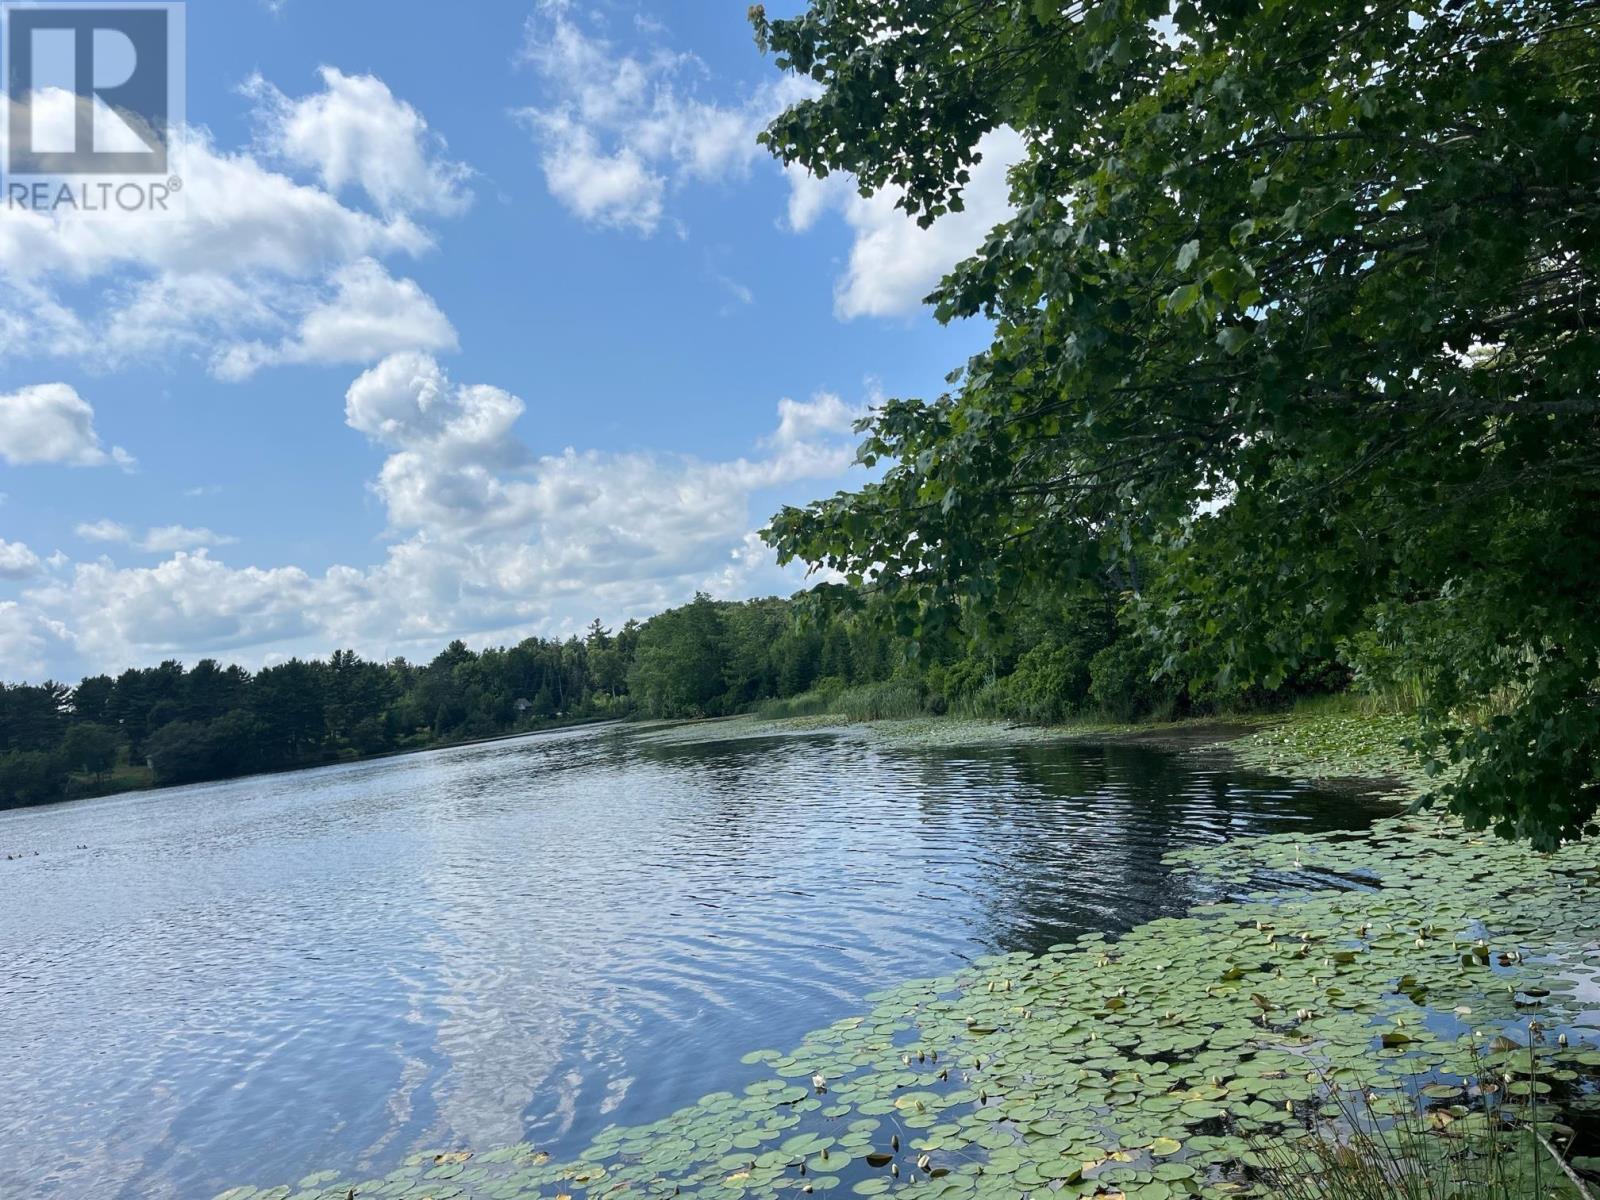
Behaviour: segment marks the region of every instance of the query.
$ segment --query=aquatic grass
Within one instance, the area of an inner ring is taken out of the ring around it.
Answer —
[[[1497,1130],[1488,1118],[1458,1120],[1451,1129],[1430,1129],[1419,1119],[1385,1130],[1353,1132],[1341,1138],[1316,1137],[1258,1144],[1256,1154],[1264,1163],[1263,1180],[1272,1195],[1288,1200],[1533,1200],[1558,1194],[1542,1187],[1540,1160],[1545,1151],[1528,1132]],[[1568,1185],[1566,1195],[1581,1195]]]
[[[1575,1131],[1548,1119],[1538,1100],[1542,1083],[1536,1045],[1542,1038],[1540,1023],[1530,1020],[1527,1050],[1502,1042],[1500,1069],[1477,1057],[1475,1075],[1457,1082],[1426,1075],[1416,1076],[1399,1095],[1383,1095],[1369,1086],[1322,1080],[1323,1104],[1303,1136],[1253,1139],[1249,1160],[1270,1195],[1292,1200],[1594,1200],[1587,1187],[1554,1141],[1570,1144]],[[1523,1063],[1521,1073],[1504,1072],[1505,1060]],[[1517,1088],[1525,1089],[1527,1101],[1516,1103]]]
[[[823,692],[813,691],[792,697],[769,700],[756,707],[756,714],[764,720],[787,720],[836,714],[837,692]]]
[[[828,686],[789,698],[766,701],[756,709],[762,719],[773,720],[827,716],[850,722],[871,722],[927,716],[923,693],[915,682],[903,679],[850,687]]]

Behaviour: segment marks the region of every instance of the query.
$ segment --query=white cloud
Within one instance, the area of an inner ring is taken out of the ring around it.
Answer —
[[[819,438],[836,436],[851,432],[855,422],[864,415],[863,409],[850,407],[836,394],[821,392],[808,401],[799,401],[786,397],[780,400],[778,408],[780,420],[778,429],[767,442],[782,448],[790,448],[810,443]]]
[[[95,429],[93,408],[69,384],[53,383],[25,387],[16,392],[0,394],[0,458],[11,464],[59,464],[73,466],[97,466],[115,463],[126,468],[133,466],[133,459],[118,446],[106,451]]]
[[[238,539],[231,536],[219,534],[207,528],[192,528],[177,524],[155,527],[147,530],[143,537],[138,537],[124,524],[108,518],[76,525],[75,532],[82,539],[93,542],[123,544],[148,553],[162,554],[235,544]]]
[[[466,201],[463,168],[440,159],[424,120],[375,78],[328,71],[324,91],[294,102],[255,80],[252,93],[260,99],[261,147],[292,169],[315,169],[321,182],[303,183],[248,152],[224,152],[201,130],[184,130],[179,138],[186,211],[181,219],[158,219],[147,214],[9,213],[0,225],[0,356],[67,359],[99,371],[181,353],[211,364],[218,376],[238,380],[266,364],[288,362],[368,363],[401,347],[453,349],[456,335],[438,308],[413,280],[393,278],[380,263],[394,256],[417,257],[434,247],[433,235],[413,220],[413,212],[456,212]],[[367,211],[342,203],[332,190],[358,185],[380,211]]]
[[[256,270],[303,278],[330,261],[343,263],[365,255],[423,252],[433,244],[429,235],[403,215],[383,218],[343,206],[331,194],[269,170],[248,154],[219,152],[204,132],[185,130],[179,151],[184,165],[187,212],[183,219],[158,219],[145,214],[108,214],[11,212],[0,226],[0,272],[13,279],[32,280],[54,274],[82,281],[125,267],[180,274],[214,273],[233,278]]]
[[[164,554],[182,550],[191,550],[235,544],[238,539],[228,535],[219,534],[205,527],[193,528],[175,524],[151,528],[137,544],[138,548],[150,553]]]
[[[680,519],[714,529],[718,538],[742,532],[744,501],[751,491],[842,472],[851,462],[854,443],[843,437],[858,414],[826,393],[809,402],[782,401],[779,430],[761,443],[768,455],[717,464],[655,455],[563,452],[534,459],[511,434],[525,407],[520,399],[494,386],[454,386],[436,362],[425,354],[393,355],[360,377],[347,392],[347,424],[393,450],[372,487],[386,507],[392,530],[454,536],[480,536],[506,530],[534,531],[542,544],[571,539],[592,559],[610,554],[635,560],[655,554],[654,545],[680,544],[687,532]],[[736,531],[721,523],[726,517],[742,527]]]
[[[541,145],[541,164],[551,194],[578,217],[590,223],[652,234],[662,222],[668,189],[685,181],[720,181],[744,175],[765,153],[755,138],[778,111],[819,89],[809,81],[789,76],[766,82],[741,101],[726,104],[700,98],[696,84],[708,72],[699,58],[654,47],[628,52],[580,25],[566,0],[543,0],[529,21],[523,58],[535,68],[547,94],[544,102],[518,111]],[[658,26],[637,25],[640,32],[652,38],[661,32]]]
[[[57,572],[22,593],[30,620],[50,613],[60,632],[40,637],[38,653],[90,669],[110,669],[172,656],[228,655],[252,666],[286,653],[318,653],[347,644],[373,656],[433,654],[451,636],[485,642],[580,630],[595,615],[609,621],[648,616],[704,590],[726,596],[793,590],[804,578],[798,569],[780,569],[751,531],[786,487],[839,478],[851,466],[855,438],[848,430],[859,411],[832,394],[779,402],[774,429],[745,456],[713,461],[663,454],[578,451],[535,456],[515,435],[525,402],[501,388],[457,383],[427,354],[405,353],[389,357],[354,381],[346,397],[347,424],[390,452],[372,487],[385,505],[396,541],[376,566],[335,566],[317,576],[294,567],[234,567],[211,555],[226,540],[205,530],[157,529],[140,536],[114,521],[82,526],[80,535],[150,550],[171,546],[171,557],[153,566],[119,566],[104,558]]]
[[[0,663],[5,663],[6,682],[41,678],[46,670],[46,652],[56,629],[30,609],[17,602],[0,600]]]
[[[38,573],[41,568],[40,558],[26,544],[19,542],[10,542],[0,537],[0,579],[17,580],[28,578]]]
[[[808,230],[830,209],[838,210],[854,233],[846,272],[835,284],[835,314],[844,321],[864,316],[893,317],[915,312],[948,271],[979,248],[989,231],[1012,215],[1006,171],[1025,156],[1025,143],[1013,130],[1002,128],[985,135],[977,145],[983,160],[972,168],[970,181],[963,190],[964,211],[946,214],[924,230],[896,204],[899,194],[890,188],[862,198],[848,178],[836,175],[821,180],[792,168],[788,223],[796,232]]]
[[[550,193],[580,219],[602,226],[631,229],[647,235],[653,232],[661,220],[666,179],[646,166],[637,151],[626,145],[609,152],[602,151],[593,130],[576,122],[568,113],[527,113],[528,119],[543,137],[544,147],[541,163]]]
[[[125,525],[108,518],[91,522],[79,523],[75,528],[75,533],[80,538],[91,542],[131,544],[135,537]]]
[[[297,568],[228,568],[203,552],[181,553],[151,568],[119,568],[106,561],[76,564],[69,578],[26,592],[25,599],[34,610],[58,614],[81,658],[105,669],[141,663],[154,656],[269,644],[309,632],[315,628],[308,609],[315,602],[310,577]]]
[[[453,463],[474,461],[487,466],[520,460],[523,451],[509,438],[512,427],[525,408],[520,400],[501,389],[485,385],[454,387],[439,364],[425,353],[394,354],[358,378],[346,392],[346,421],[351,426],[386,446],[428,451],[431,457]]]
[[[264,150],[298,167],[315,171],[327,189],[336,194],[349,187],[360,187],[383,212],[460,213],[472,202],[467,183],[473,174],[468,166],[443,158],[444,144],[413,106],[397,98],[383,81],[372,75],[348,75],[326,65],[318,70],[325,90],[293,101],[256,74],[245,86],[245,93],[257,101]]]
[[[330,280],[332,293],[304,314],[294,335],[272,346],[258,341],[236,343],[220,348],[213,357],[212,373],[228,382],[247,378],[265,366],[283,363],[356,364],[372,362],[402,350],[444,351],[458,349],[457,332],[439,307],[412,279],[394,279],[379,262],[367,257],[337,271]]]

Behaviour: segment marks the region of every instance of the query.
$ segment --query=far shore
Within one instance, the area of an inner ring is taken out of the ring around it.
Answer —
[[[1318,750],[1327,739],[1328,716],[1311,713],[1235,714],[1166,721],[1111,722],[1093,719],[1054,725],[1034,725],[996,718],[947,715],[863,720],[840,714],[771,718],[751,713],[701,718],[653,719],[606,716],[556,718],[525,729],[478,737],[446,739],[367,754],[352,754],[206,781],[211,784],[363,763],[513,740],[539,734],[606,725],[626,726],[649,738],[675,742],[695,742],[837,731],[904,748],[1063,742],[1135,745],[1176,752],[1215,750],[1235,758],[1245,767],[1348,785],[1359,791],[1379,793],[1405,789],[1412,773],[1396,759],[1382,776],[1357,769],[1354,764],[1325,756],[1318,768]],[[77,779],[74,793],[46,803],[0,810],[0,814],[128,794],[204,784],[196,783],[157,785],[146,767],[125,767],[98,782]],[[1293,730],[1301,743],[1289,758],[1272,753],[1272,730]],[[1335,717],[1337,721],[1388,725],[1393,717]]]

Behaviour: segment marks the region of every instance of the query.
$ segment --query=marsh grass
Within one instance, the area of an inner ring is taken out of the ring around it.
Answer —
[[[831,715],[850,721],[871,721],[916,718],[927,714],[923,697],[915,682],[892,680],[885,682],[842,688],[822,688],[790,698],[766,702],[757,709],[757,715],[771,720]]]
[[[1425,1112],[1408,1105],[1399,1113],[1372,1093],[1331,1090],[1330,1125],[1297,1139],[1258,1141],[1251,1148],[1269,1195],[1287,1200],[1595,1200],[1580,1178],[1568,1167],[1546,1135],[1537,1103],[1515,1108],[1499,1103],[1500,1087],[1488,1081],[1472,1088],[1482,1105],[1474,1110],[1434,1108]]]

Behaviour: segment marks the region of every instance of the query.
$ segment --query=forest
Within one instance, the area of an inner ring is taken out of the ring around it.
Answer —
[[[513,646],[475,651],[457,639],[426,664],[370,661],[347,649],[313,660],[292,659],[254,672],[206,658],[189,667],[175,660],[66,684],[0,684],[0,807],[24,806],[142,786],[179,784],[341,761],[604,718],[689,718],[757,712],[778,716],[836,713],[865,719],[956,712],[1049,723],[1089,713],[1124,719],[1275,705],[1296,695],[1339,688],[1349,675],[1330,660],[1270,691],[1177,685],[1156,680],[1157,664],[1118,624],[1119,594],[1109,578],[1102,587],[1021,605],[1006,619],[952,634],[941,646],[915,648],[889,626],[887,609],[869,591],[725,602],[699,594],[692,603],[610,631],[596,619],[582,638],[525,640]]]

